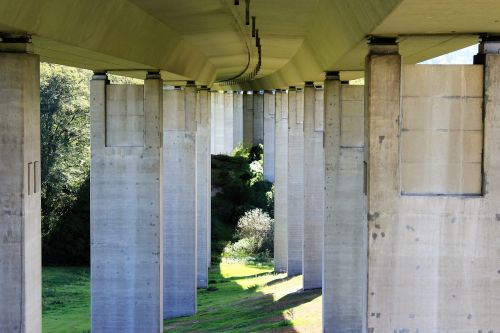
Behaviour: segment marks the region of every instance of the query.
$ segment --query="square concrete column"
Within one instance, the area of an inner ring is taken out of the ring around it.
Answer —
[[[252,147],[254,143],[254,135],[253,131],[254,117],[254,107],[253,94],[250,92],[245,92],[243,95],[243,143],[245,147]]]
[[[287,221],[286,225],[287,239],[287,245],[284,251],[287,261],[287,268],[288,276],[293,276],[302,273],[303,267],[304,213],[304,134],[303,130],[304,112],[304,95],[303,90],[298,90],[294,88],[290,88],[288,95],[288,179],[287,190],[288,194],[287,201]]]
[[[277,90],[275,95],[276,101],[275,119],[276,123],[275,142],[275,155],[276,153],[275,170],[274,211],[275,228],[274,239],[274,252],[275,272],[281,272],[287,271],[287,264],[288,259],[286,250],[288,245],[287,224],[288,213],[287,209],[288,193],[287,189],[288,181],[288,95],[286,90],[282,91]]]
[[[253,94],[253,145],[264,144],[264,95],[259,91],[254,91]]]
[[[196,314],[197,246],[197,229],[196,214],[197,210],[196,177],[196,87],[190,81],[183,90],[179,89],[166,91],[164,95],[164,133],[163,188],[164,222],[164,319]]]
[[[213,105],[211,111],[213,115],[213,124],[212,122],[213,129],[213,133],[214,139],[212,145],[214,154],[225,154],[225,112],[224,93],[216,91],[215,92],[211,92],[211,96]]]
[[[366,332],[367,242],[367,233],[365,203],[365,197],[363,193],[364,177],[363,149],[364,137],[364,113],[363,86],[341,85],[338,73],[326,73],[324,102],[325,118],[324,128],[325,134],[325,213],[323,267],[323,332],[341,333],[348,332]]]
[[[271,182],[275,182],[275,116],[276,100],[275,96],[274,91],[265,91],[264,96],[264,165],[263,170],[264,180]]]
[[[207,288],[208,284],[208,269],[211,258],[211,220],[210,211],[211,199],[211,165],[210,142],[210,97],[208,89],[203,88],[198,92],[197,105],[196,157],[197,159],[196,173],[197,207],[197,271],[197,288]]]
[[[234,147],[234,135],[233,124],[234,120],[233,107],[233,93],[227,90],[224,94],[224,148],[223,153],[229,155],[233,151]]]
[[[94,74],[90,85],[91,127],[91,323],[92,332],[159,332],[163,331],[162,304],[162,249],[161,245],[162,219],[161,196],[161,154],[162,80],[157,72],[148,75],[143,85],[109,85],[105,74]]]
[[[243,92],[233,92],[233,139],[234,147],[237,147],[243,144],[243,131],[244,133],[243,124]]]
[[[210,150],[211,154],[215,154],[215,145],[214,147],[215,141],[215,96],[214,96],[216,92],[215,91],[211,91],[209,92],[210,104],[210,117],[211,121],[210,122],[211,126],[210,127],[211,131],[210,146]]]
[[[317,89],[310,83],[306,83],[304,90],[304,171],[304,224],[303,231],[304,233],[303,272],[304,289],[320,288],[322,284],[323,229],[324,223],[324,159],[323,136],[323,89]]]
[[[0,332],[41,332],[41,259],[40,166],[40,117],[39,56],[27,53],[29,45],[24,43],[14,44],[0,42]]]

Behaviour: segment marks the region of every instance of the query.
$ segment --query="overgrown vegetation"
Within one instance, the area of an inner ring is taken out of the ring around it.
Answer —
[[[259,209],[272,219],[274,205],[272,184],[263,180],[262,167],[263,163],[262,144],[251,148],[239,147],[234,150],[231,156],[221,155],[212,156],[212,192],[217,194],[212,199],[212,262],[218,262],[227,245],[240,239],[236,233],[236,229],[239,219],[252,209]]]

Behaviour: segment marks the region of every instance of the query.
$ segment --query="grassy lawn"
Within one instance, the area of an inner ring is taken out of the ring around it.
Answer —
[[[43,267],[43,332],[49,333],[90,332],[90,270],[86,267]]]
[[[321,332],[321,301],[320,290],[301,292],[302,276],[287,279],[285,274],[273,274],[272,267],[229,263],[224,263],[212,268],[209,275],[210,282],[208,290],[199,290],[198,295],[198,315],[165,321],[165,332],[305,332],[310,333]],[[90,276],[88,268],[75,268],[52,267],[43,269],[43,332],[89,332],[90,302],[89,296]]]

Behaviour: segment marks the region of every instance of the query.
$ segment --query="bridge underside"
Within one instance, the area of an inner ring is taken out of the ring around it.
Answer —
[[[498,1],[432,0],[273,0],[208,0],[204,1],[144,0],[0,0],[0,332],[41,332],[39,60],[94,70],[91,82],[91,164],[92,332],[161,332],[163,319],[196,314],[196,288],[206,288],[210,261],[210,153],[229,153],[238,145],[264,144],[264,179],[275,182],[275,271],[304,275],[304,289],[323,288],[323,332],[495,332],[500,326],[500,265],[500,153],[500,25]],[[480,42],[474,65],[435,66],[414,64]],[[110,85],[108,72],[144,79],[141,85]],[[364,78],[365,86],[349,84],[348,79]]]

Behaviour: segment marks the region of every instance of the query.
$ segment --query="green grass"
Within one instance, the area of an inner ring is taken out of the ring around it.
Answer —
[[[233,263],[221,263],[218,267],[214,267],[209,274],[209,290],[198,291],[198,312],[195,316],[181,318],[165,321],[165,332],[231,332],[236,333],[259,332],[321,332],[321,290],[301,291],[302,277],[286,278],[286,274],[278,274],[272,273],[272,267],[265,265],[253,265]]]
[[[42,331],[46,333],[90,332],[90,270],[86,267],[44,267],[43,270],[43,327]]]
[[[310,333],[321,332],[321,290],[301,291],[302,277],[286,278],[285,274],[272,274],[272,267],[267,265],[253,265],[238,263],[223,263],[210,269],[209,278],[209,290],[198,290],[198,313],[194,316],[165,321],[165,332],[231,332],[235,333],[262,332],[305,332]],[[51,333],[64,332],[89,332],[90,319],[90,276],[88,268],[57,267],[43,268],[43,332]]]

